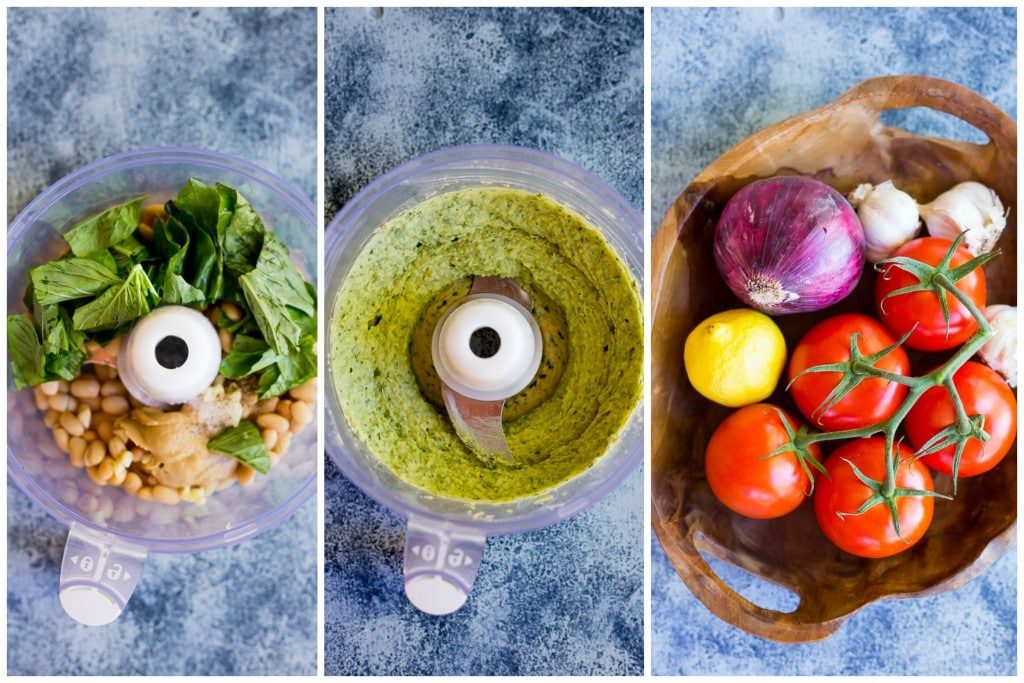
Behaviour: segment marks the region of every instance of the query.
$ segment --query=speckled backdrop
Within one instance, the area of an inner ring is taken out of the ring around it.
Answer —
[[[655,228],[674,198],[700,170],[740,140],[767,125],[827,102],[860,80],[885,73],[925,73],[958,81],[978,91],[1016,117],[1016,17],[1013,10],[768,9],[676,10],[655,9],[653,15],[652,73],[653,217]],[[1012,551],[959,591],[924,599],[875,603],[850,619],[837,635],[822,643],[796,646],[778,645],[744,633],[719,621],[691,595],[669,564],[655,538],[652,574],[653,673],[658,674],[1013,674],[1016,670],[1016,556]],[[779,610],[796,607],[794,597],[718,561],[712,566],[747,598]],[[927,133],[976,139],[979,133],[940,114],[911,110],[887,121]]]
[[[314,10],[17,10],[8,13],[8,217],[15,215],[34,195],[73,169],[110,154],[144,146],[181,145],[204,147],[243,156],[280,174],[314,197],[316,181],[316,14]],[[9,483],[8,488],[8,674],[316,674],[316,564],[315,505],[309,504],[278,529],[231,548],[187,556],[151,555],[126,613],[112,625],[93,629],[73,624],[58,605],[57,586],[66,530]]]
[[[640,208],[643,193],[642,12],[637,10],[386,10],[328,10],[326,21],[326,219],[377,175],[416,155],[450,145],[478,142],[510,143],[540,147],[574,161],[603,177]],[[327,674],[528,674],[641,673],[642,665],[643,495],[640,471],[589,511],[546,530],[489,540],[481,570],[467,606],[448,618],[420,615],[404,598],[401,567],[404,521],[356,490],[329,461],[326,467],[325,629]]]

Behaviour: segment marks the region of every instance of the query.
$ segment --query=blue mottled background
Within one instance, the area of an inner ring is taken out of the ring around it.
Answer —
[[[326,16],[326,219],[375,176],[416,155],[450,145],[480,142],[511,143],[542,148],[576,162],[603,177],[640,208],[643,194],[643,23],[641,10],[385,10],[328,10]],[[467,606],[450,617],[436,618],[418,613],[404,598],[401,564],[405,522],[361,493],[328,461],[326,467],[325,666],[327,674],[605,674],[642,672],[643,493],[640,471],[591,510],[546,530],[489,540],[484,561]]]
[[[181,145],[209,148],[245,157],[294,182],[313,198],[316,187],[316,10],[273,10],[13,10],[8,11],[8,217],[12,217],[45,187],[79,166],[115,153],[146,146]],[[8,674],[316,674],[316,506],[308,504],[281,527],[234,547],[192,555],[152,555],[126,612],[112,625],[92,629],[72,623],[59,605],[57,587],[66,531],[12,485],[8,484]]]
[[[859,81],[876,75],[914,73],[935,75],[968,85],[1016,117],[1016,15],[1013,9],[654,9],[652,70],[653,220],[655,228],[675,197],[699,171],[740,140],[770,124],[825,103]],[[864,674],[1012,674],[1016,672],[1016,555],[1012,551],[961,590],[929,598],[875,603],[849,619],[840,631],[827,641],[806,645],[780,645],[749,635],[719,621],[692,596],[672,569],[656,538],[653,542],[652,588],[653,674]],[[795,608],[795,597],[723,563],[712,560],[713,568],[741,593],[758,604],[777,609]],[[925,133],[977,140],[978,132],[950,118],[924,110],[911,110],[891,116],[886,122]]]

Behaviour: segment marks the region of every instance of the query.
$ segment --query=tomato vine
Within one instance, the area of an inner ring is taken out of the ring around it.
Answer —
[[[933,436],[912,457],[916,459],[951,446],[955,448],[952,473],[955,496],[960,459],[968,442],[973,438],[985,443],[989,437],[984,428],[984,415],[968,415],[953,379],[954,375],[989,339],[995,331],[980,309],[955,286],[957,282],[995,257],[999,252],[982,254],[954,268],[951,262],[965,235],[961,234],[952,243],[945,257],[935,266],[904,256],[885,259],[874,265],[880,273],[896,266],[917,279],[917,283],[891,292],[886,298],[914,292],[932,292],[938,297],[949,334],[949,314],[947,296],[953,296],[978,323],[978,329],[950,358],[930,373],[914,377],[891,373],[876,367],[876,363],[893,350],[906,342],[913,330],[908,331],[892,346],[867,356],[860,353],[857,333],[851,335],[849,361],[809,367],[795,377],[817,372],[841,373],[842,377],[834,389],[815,410],[816,415],[825,412],[840,401],[865,379],[876,378],[899,383],[907,387],[905,400],[889,419],[874,425],[846,430],[820,432],[802,429],[791,436],[791,450],[804,453],[807,447],[816,443],[882,435],[885,443],[886,476],[882,482],[866,477],[852,462],[846,461],[856,476],[872,493],[852,515],[859,515],[882,503],[889,509],[895,531],[900,534],[896,500],[906,496],[930,496],[948,499],[952,497],[932,491],[897,487],[896,475],[900,462],[896,441],[901,424],[920,397],[932,387],[945,387],[954,406],[956,422]]]

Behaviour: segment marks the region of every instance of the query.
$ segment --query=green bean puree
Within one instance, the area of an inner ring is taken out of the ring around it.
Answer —
[[[542,195],[504,188],[472,188],[435,196],[398,215],[375,231],[342,284],[331,324],[332,351],[328,361],[347,422],[357,437],[400,478],[435,495],[472,501],[499,502],[525,497],[549,490],[589,469],[613,444],[640,399],[642,378],[642,309],[636,281],[600,232],[580,217]],[[459,440],[440,402],[440,386],[430,360],[430,336],[436,321],[448,306],[467,294],[473,275],[512,277],[531,295],[534,313],[544,337],[544,356],[534,381],[520,394],[507,400],[503,416],[505,432],[516,465],[485,465]]]

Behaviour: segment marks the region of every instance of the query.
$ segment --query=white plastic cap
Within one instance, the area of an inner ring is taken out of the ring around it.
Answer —
[[[59,595],[61,604],[65,612],[78,623],[88,626],[101,626],[111,623],[121,614],[121,610],[111,597],[95,586],[81,585],[63,588]]]
[[[483,401],[500,400],[515,395],[529,384],[539,367],[542,355],[542,339],[538,325],[529,311],[515,301],[501,295],[481,293],[468,297],[448,311],[435,329],[432,348],[435,367],[441,380],[457,392],[470,398]]]
[[[426,574],[414,577],[406,582],[405,589],[407,597],[414,606],[423,612],[436,616],[441,616],[453,613],[462,607],[467,600],[467,594],[459,587],[439,575]]]
[[[218,334],[212,323],[198,311],[182,306],[161,306],[141,319],[131,331],[118,359],[118,371],[123,384],[135,398],[147,405],[161,408],[186,402],[194,398],[211,385],[217,374],[221,360],[221,349]],[[177,351],[175,364],[184,357],[184,361],[176,367],[166,366],[168,345]],[[158,356],[158,345],[163,351]],[[183,342],[185,352],[181,352]]]

